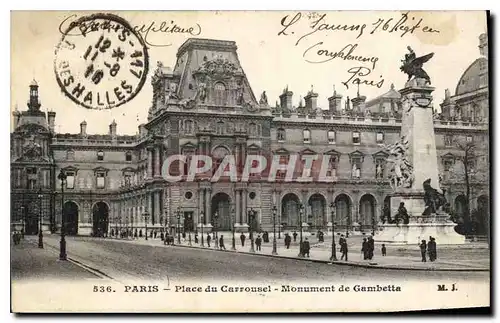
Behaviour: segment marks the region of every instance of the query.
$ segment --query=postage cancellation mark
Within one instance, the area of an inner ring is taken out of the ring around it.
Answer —
[[[92,14],[94,15],[83,16],[70,24],[63,34],[62,38],[55,50],[54,68],[56,79],[63,93],[74,102],[86,108],[99,110],[115,108],[133,99],[141,90],[147,77],[149,64],[148,49],[143,39],[125,19],[112,14]]]

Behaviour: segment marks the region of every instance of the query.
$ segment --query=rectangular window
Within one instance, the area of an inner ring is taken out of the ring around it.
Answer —
[[[283,129],[278,129],[277,132],[277,139],[280,143],[281,142],[285,141],[285,130]]]
[[[99,151],[98,153],[97,151],[97,160],[99,161],[103,161],[104,159],[104,153],[103,151]]]
[[[352,161],[352,167],[351,174],[352,178],[360,178],[361,176],[361,159],[359,158],[353,158]]]
[[[384,141],[384,133],[380,132],[379,131],[376,135],[376,143],[378,144],[382,144]]]
[[[335,144],[336,140],[336,135],[335,131],[331,130],[329,131],[328,132],[328,140],[329,144]]]
[[[126,155],[126,161],[132,161],[132,154],[131,152],[127,152]]]
[[[360,144],[360,133],[356,131],[352,133],[352,138],[353,144]]]
[[[97,175],[97,188],[101,189],[104,188],[105,188],[105,173],[103,172],[98,172]]]
[[[303,139],[304,143],[310,143],[311,137],[310,130],[306,129],[303,132]]]
[[[73,172],[66,172],[66,177],[67,175],[66,182],[66,188],[69,189],[74,189],[75,177],[75,173]]]
[[[472,143],[473,141],[473,137],[471,136],[466,136],[466,142],[468,143]]]
[[[453,143],[453,136],[451,135],[445,135],[444,138],[444,143],[446,147],[451,147]]]
[[[36,175],[37,173],[37,169],[34,167],[29,167],[26,169],[26,173],[29,175]]]

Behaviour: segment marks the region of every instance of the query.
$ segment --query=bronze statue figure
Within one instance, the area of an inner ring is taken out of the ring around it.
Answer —
[[[430,85],[431,83],[430,78],[428,74],[423,70],[422,66],[433,57],[434,53],[430,53],[426,55],[417,58],[415,53],[409,45],[408,47],[409,53],[404,55],[406,59],[402,60],[403,65],[400,68],[404,73],[408,75],[408,81],[410,81],[412,77],[425,79]]]
[[[444,193],[441,193],[430,185],[431,179],[427,179],[423,184],[424,192],[424,196],[425,208],[422,214],[426,216],[432,214],[436,213],[441,207],[445,206],[447,202],[445,198]]]

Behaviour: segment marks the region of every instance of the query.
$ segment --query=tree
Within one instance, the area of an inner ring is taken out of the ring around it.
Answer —
[[[465,210],[463,217],[462,223],[466,228],[465,232],[470,233],[474,233],[476,226],[480,220],[477,212],[472,212],[471,207],[471,201],[473,197],[473,188],[479,185],[487,185],[489,176],[488,171],[488,147],[485,141],[480,142],[474,141],[472,135],[464,137],[459,137],[454,140],[454,144],[457,151],[454,161],[458,161],[449,172],[448,180],[452,182],[464,184],[465,192]]]

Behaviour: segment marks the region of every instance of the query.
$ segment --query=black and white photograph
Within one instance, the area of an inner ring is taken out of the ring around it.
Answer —
[[[274,11],[11,11],[10,140],[10,238],[11,312],[20,313],[112,312],[117,313],[204,313],[389,312],[490,307],[490,244],[491,227],[489,51],[488,11]]]

